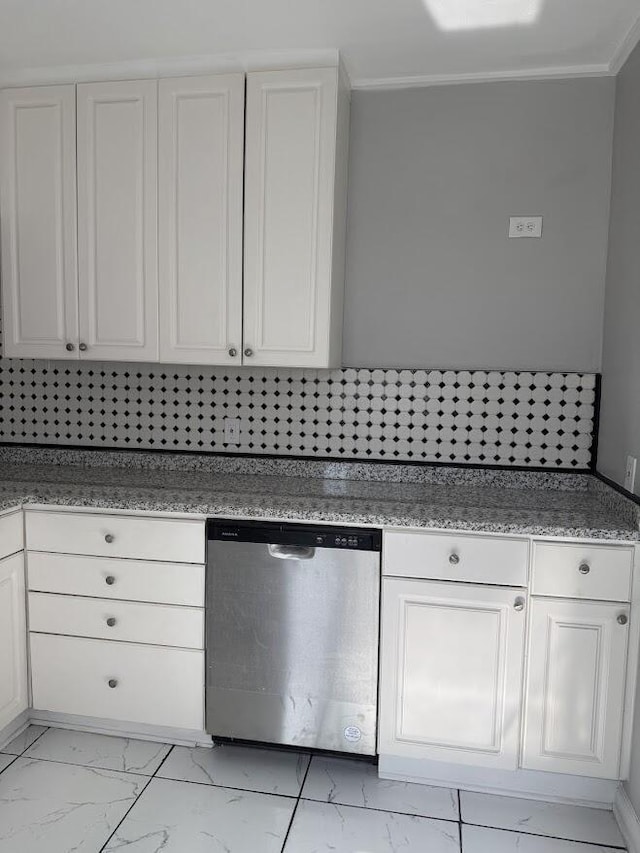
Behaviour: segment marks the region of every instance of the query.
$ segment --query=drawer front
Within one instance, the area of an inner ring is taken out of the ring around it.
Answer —
[[[31,631],[58,634],[198,649],[204,649],[204,613],[202,609],[69,596],[30,592],[29,597],[29,626]]]
[[[629,548],[561,543],[534,542],[532,568],[532,595],[594,599],[599,600],[630,601],[633,557],[633,550]]]
[[[26,511],[26,541],[28,549],[40,551],[118,557],[169,562],[205,563],[205,522],[196,520],[65,512]]]
[[[510,586],[527,586],[528,543],[524,540],[434,533],[405,533],[393,531],[383,533],[383,575],[481,583]]]
[[[24,532],[23,513],[21,510],[0,517],[0,559],[23,550],[24,544]]]
[[[204,607],[204,589],[205,565],[138,561],[114,558],[105,558],[31,551],[27,556],[29,590],[33,591],[61,593],[65,594],[199,607]]]
[[[33,708],[42,711],[49,711],[202,731],[204,723],[204,656],[202,651],[175,649],[32,633],[30,637]]]

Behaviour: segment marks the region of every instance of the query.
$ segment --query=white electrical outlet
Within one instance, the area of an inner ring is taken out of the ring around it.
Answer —
[[[540,238],[542,235],[542,228],[543,220],[542,216],[528,217],[523,217],[510,217],[509,224],[509,230],[508,234],[509,238]]]
[[[637,458],[629,455],[627,456],[625,472],[624,487],[627,491],[634,493],[637,462]]]
[[[228,445],[240,445],[240,428],[241,422],[239,418],[224,418],[224,442]]]

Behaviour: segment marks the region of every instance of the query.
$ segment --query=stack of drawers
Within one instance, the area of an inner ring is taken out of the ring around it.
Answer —
[[[204,522],[197,520],[54,511],[26,511],[28,599],[33,705],[36,710],[199,731],[204,728],[204,574],[205,542]]]

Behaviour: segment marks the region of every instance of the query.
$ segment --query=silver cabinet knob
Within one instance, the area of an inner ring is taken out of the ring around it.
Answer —
[[[458,565],[460,561],[460,558],[458,554],[454,552],[449,555],[449,563],[452,565]]]
[[[244,350],[244,355],[249,358],[253,356],[254,355],[253,351],[250,347],[246,347]]]
[[[228,351],[228,355],[232,358],[236,357],[238,353],[236,348],[232,346],[233,347],[229,347]]]
[[[617,622],[621,625],[626,625],[628,621],[628,618],[626,614],[623,613],[617,616]]]
[[[106,543],[110,544],[114,542],[115,538],[114,534],[109,533],[107,534],[106,534],[104,538]]]
[[[79,345],[79,350],[83,352],[87,351],[88,347],[86,343],[82,342]]]
[[[114,584],[116,580],[114,576],[108,575],[105,579],[106,584],[108,585],[112,585]]]
[[[75,346],[72,342],[68,342],[65,346],[65,348],[68,352],[72,352],[75,350]]]
[[[118,679],[112,678],[108,680],[108,684],[109,688],[113,689],[117,687],[118,683]]]
[[[520,612],[524,610],[525,606],[525,602],[524,598],[520,597],[517,597],[514,602],[514,610],[518,612]]]
[[[590,567],[588,563],[584,562],[579,565],[578,570],[581,574],[585,575],[589,574],[590,570]]]
[[[107,626],[112,627],[116,626],[116,618],[114,617],[107,617],[106,622]]]

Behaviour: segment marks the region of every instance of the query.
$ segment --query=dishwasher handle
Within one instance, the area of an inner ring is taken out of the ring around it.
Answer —
[[[268,549],[270,556],[279,559],[287,560],[289,559],[302,561],[313,559],[316,549],[313,547],[303,546],[299,546],[288,544],[268,544]]]

